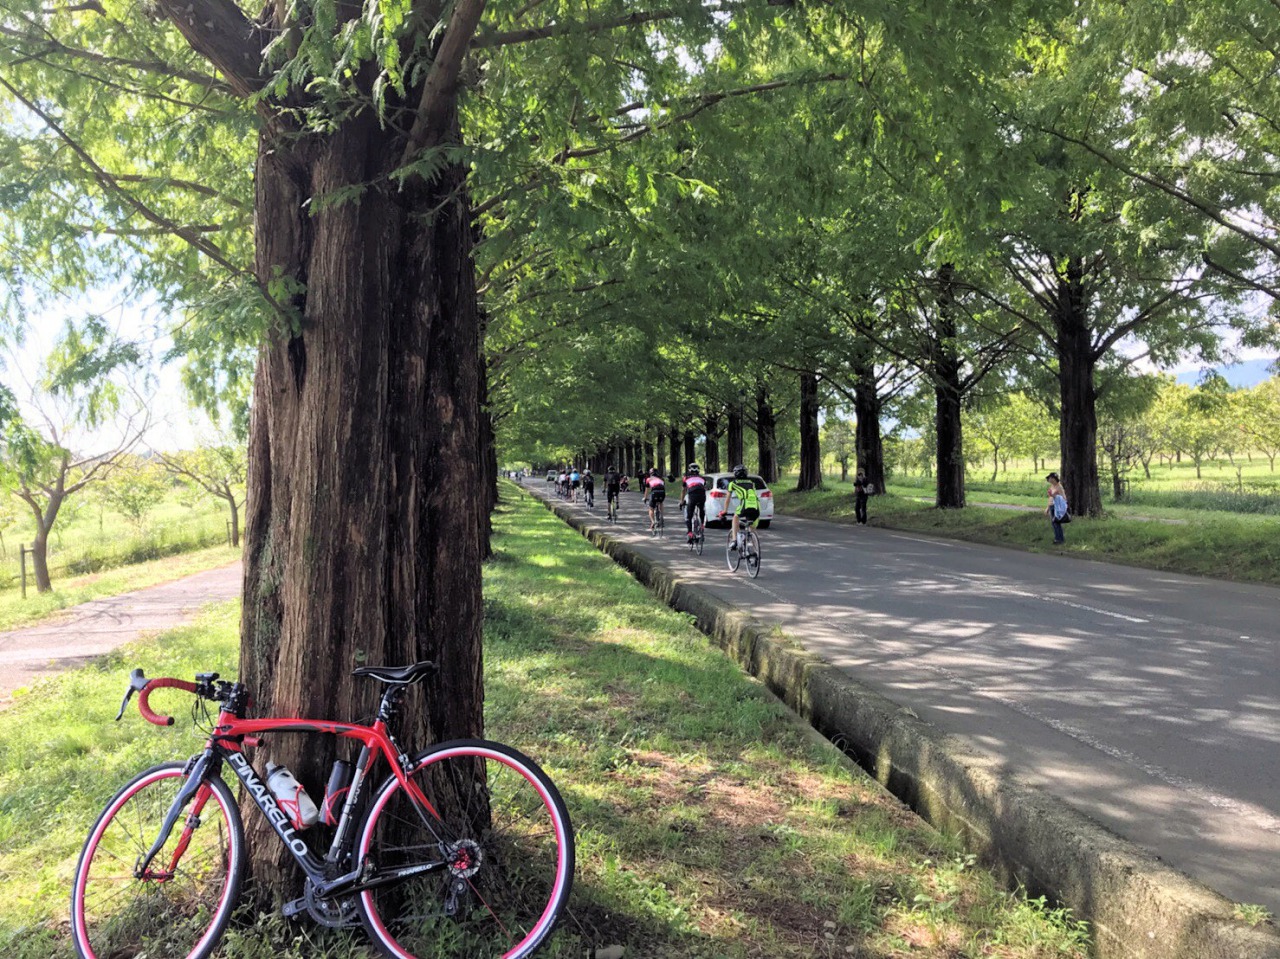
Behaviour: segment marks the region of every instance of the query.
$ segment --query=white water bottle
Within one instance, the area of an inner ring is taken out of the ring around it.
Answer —
[[[266,768],[267,774],[266,783],[282,809],[297,829],[305,829],[315,824],[319,818],[319,810],[304,788],[286,767],[268,763]]]

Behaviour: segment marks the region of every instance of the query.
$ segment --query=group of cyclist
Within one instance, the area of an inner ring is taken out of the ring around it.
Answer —
[[[731,550],[736,549],[741,522],[752,523],[759,518],[759,498],[754,484],[749,481],[745,465],[734,466],[726,491],[732,513]],[[689,463],[681,480],[681,494],[678,506],[682,509],[686,526],[687,539],[692,541],[694,537],[694,520],[695,514],[705,525],[706,513],[707,482],[697,463]],[[646,504],[648,508],[651,532],[660,516],[666,496],[666,483],[656,468],[651,468],[644,482]]]
[[[760,515],[758,493],[744,465],[736,465],[732,471],[732,476],[725,491],[730,505],[732,529],[730,534],[731,550],[737,549],[738,533],[743,523],[754,523]],[[690,462],[680,481],[680,498],[678,505],[684,515],[687,537],[691,542],[695,536],[693,522],[696,514],[705,523],[706,513],[707,483],[698,463]],[[595,478],[589,469],[578,470],[575,466],[557,473],[555,484],[556,493],[572,502],[577,502],[580,490],[586,506],[594,506]],[[667,483],[657,468],[650,468],[641,478],[644,502],[648,512],[651,532],[661,517],[667,495]],[[611,517],[616,512],[619,494],[628,489],[628,477],[610,464],[602,478]]]
[[[595,480],[589,468],[580,471],[574,466],[557,474],[555,482],[555,489],[557,494],[571,502],[577,502],[580,490],[586,506],[594,507],[594,490]]]

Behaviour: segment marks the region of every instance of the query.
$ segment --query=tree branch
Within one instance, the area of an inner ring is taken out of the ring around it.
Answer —
[[[250,20],[233,0],[155,0],[156,7],[172,22],[193,48],[222,73],[234,93],[247,99],[262,89],[265,84],[263,53],[271,39],[269,30]]]
[[[407,165],[418,152],[439,138],[453,114],[456,101],[456,84],[466,52],[473,38],[486,5],[486,0],[456,0],[452,13],[423,88],[421,98],[401,161],[402,166]]]

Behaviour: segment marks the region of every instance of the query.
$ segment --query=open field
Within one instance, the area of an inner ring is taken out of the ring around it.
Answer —
[[[1005,893],[958,845],[928,828],[783,708],[694,630],[688,618],[668,609],[546,510],[504,490],[494,555],[485,572],[487,732],[535,756],[562,788],[579,836],[578,873],[569,914],[545,955],[578,959],[592,946],[625,945],[627,957],[703,957],[707,959],[922,956],[927,957],[1082,958],[1088,946],[1084,930],[1058,910]],[[234,674],[236,610],[230,606],[212,610],[203,621],[46,684],[0,722],[0,953],[13,959],[58,959],[69,954],[65,934],[68,879],[84,835],[98,808],[134,768],[191,751],[200,742],[187,721],[159,730],[132,714],[118,726],[111,722],[130,667],[141,664],[150,675],[187,675],[210,668]],[[363,937],[246,917],[229,941],[227,954],[248,959],[370,959]],[[184,718],[181,693],[155,703]]]
[[[51,533],[48,562],[55,589],[65,579],[226,543],[229,512],[220,501],[209,498],[181,501],[190,494],[176,489],[147,514],[142,525],[136,525],[95,498],[81,500],[68,498]],[[35,526],[25,504],[11,496],[15,519],[1,530],[3,548],[0,552],[0,598],[20,588],[19,544],[32,542]],[[29,595],[35,591],[30,556],[27,561]]]

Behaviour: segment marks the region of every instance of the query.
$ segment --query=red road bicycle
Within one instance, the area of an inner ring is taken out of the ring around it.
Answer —
[[[250,703],[244,684],[219,680],[216,673],[197,674],[195,683],[171,678],[148,679],[135,668],[117,721],[136,692],[142,717],[158,725],[172,725],[174,719],[151,711],[147,700],[155,689],[170,687],[194,693],[193,718],[210,734],[203,751],[186,761],[160,764],[142,772],[120,790],[102,812],[87,839],[75,872],[71,906],[73,939],[81,959],[116,959],[139,956],[196,959],[210,956],[224,934],[239,896],[246,853],[242,819],[222,770],[233,772],[305,875],[304,896],[283,906],[286,917],[307,915],[326,927],[363,925],[369,936],[391,957],[523,957],[532,955],[548,937],[568,898],[574,871],[574,838],[567,810],[554,784],[535,763],[512,748],[482,739],[445,742],[409,756],[390,731],[405,690],[437,670],[431,661],[404,667],[360,667],[354,673],[386,684],[374,725],[286,718],[246,718]],[[302,831],[288,802],[281,805],[242,751],[263,733],[327,733],[361,744],[347,788],[324,813],[333,833],[320,826]],[[390,775],[368,792],[380,756],[390,766]],[[218,717],[210,724],[208,702],[217,703]]]

